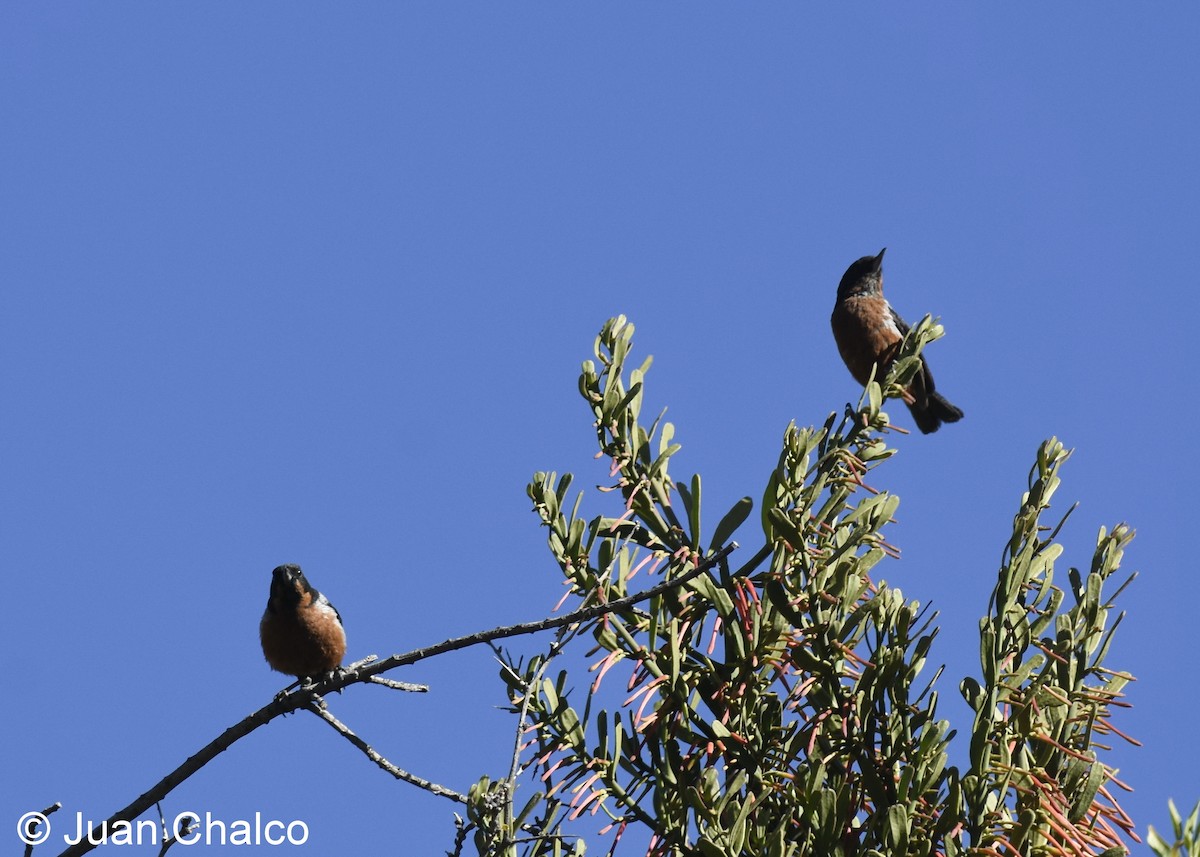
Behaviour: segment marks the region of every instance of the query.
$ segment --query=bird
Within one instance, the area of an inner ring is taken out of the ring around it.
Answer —
[[[853,377],[865,386],[870,379],[873,366],[878,365],[877,379],[882,379],[897,354],[900,344],[910,328],[884,297],[882,263],[886,247],[878,255],[861,257],[850,265],[841,279],[831,320],[833,334],[842,358]],[[921,367],[906,390],[903,397],[920,431],[925,434],[937,431],[941,424],[958,422],[964,413],[935,390],[934,380],[925,358],[921,356]]]
[[[346,637],[341,617],[328,598],[311,585],[298,564],[284,564],[273,569],[268,602],[260,623],[260,639],[265,660],[273,670],[305,679],[331,672],[340,666],[346,650]]]

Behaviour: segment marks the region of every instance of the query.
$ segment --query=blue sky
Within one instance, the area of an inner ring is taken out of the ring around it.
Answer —
[[[1087,565],[1098,526],[1127,521],[1138,530],[1125,566],[1142,574],[1121,600],[1129,614],[1107,663],[1139,677],[1119,725],[1145,742],[1111,757],[1137,791],[1122,801],[1140,825],[1164,826],[1167,797],[1190,806],[1200,795],[1200,749],[1190,737],[1200,700],[1191,634],[1197,584],[1188,498],[1200,476],[1192,446],[1197,384],[1184,350],[1194,322],[1200,9],[1187,5],[1055,4],[1023,9],[954,3],[818,5],[40,3],[19,1],[0,8],[0,400],[0,561],[9,599],[0,639],[16,672],[4,716],[0,809],[6,838],[20,813],[56,801],[103,819],[284,685],[263,663],[255,633],[274,565],[298,561],[346,617],[352,657],[393,652],[548,613],[562,588],[523,489],[534,470],[572,470],[585,487],[605,480],[575,377],[603,320],[623,312],[637,325],[637,353],[654,355],[647,407],[666,407],[685,449],[672,461],[676,478],[703,473],[709,526],[743,493],[758,498],[787,422],[817,423],[860,393],[839,360],[827,324],[838,279],[851,260],[887,245],[886,292],[903,315],[940,314],[948,335],[927,352],[940,387],[967,417],[933,436],[897,436],[900,453],[873,481],[903,497],[890,540],[904,549],[879,575],[943,612],[933,661],[946,663],[940,712],[965,732],[971,722],[956,682],[977,667],[977,628],[1037,443],[1053,434],[1075,449],[1057,504],[1082,503],[1064,532],[1066,565]],[[451,804],[391,781],[316,719],[302,714],[257,731],[176,791],[163,808],[305,820],[312,832],[306,853],[438,853],[452,842]],[[506,770],[512,735],[491,653],[478,648],[395,674],[432,687],[423,697],[359,687],[331,701],[334,712],[400,766],[457,789]],[[611,511],[590,489],[586,509]]]

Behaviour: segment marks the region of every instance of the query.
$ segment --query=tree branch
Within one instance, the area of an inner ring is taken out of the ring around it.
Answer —
[[[318,698],[311,701],[307,708],[327,723],[336,731],[362,752],[380,768],[398,779],[440,796],[449,798],[463,804],[467,803],[466,795],[414,775],[396,766],[376,751],[361,738],[333,715],[328,709],[324,699]]]
[[[374,677],[381,673],[444,653],[495,640],[547,630],[591,619],[626,608],[680,586],[705,572],[738,547],[737,542],[731,542],[684,574],[662,582],[642,592],[604,604],[583,608],[561,616],[503,627],[456,638],[374,662],[360,662],[312,683],[304,683],[296,690],[281,696],[228,728],[132,802],[111,816],[105,823],[110,830],[120,821],[130,822],[160,801],[174,789],[234,743],[274,719],[302,708],[311,708],[313,701],[329,693],[357,683],[375,683]],[[97,847],[86,838],[62,852],[60,857],[78,857]]]
[[[24,851],[24,857],[32,857],[34,845],[30,840],[36,838],[38,826],[50,815],[62,808],[61,802],[55,802],[55,803],[43,809],[40,814],[41,818],[34,818],[27,821],[23,833],[22,839],[27,842]]]
[[[369,680],[371,676],[448,652],[501,639],[548,630],[595,618],[621,610],[676,588],[706,572],[739,547],[738,542],[731,542],[720,550],[706,558],[693,569],[680,576],[661,582],[646,590],[614,601],[582,608],[562,616],[502,627],[456,638],[406,653],[393,655],[352,672],[347,670],[322,679],[313,686],[314,690],[323,695],[355,683]]]

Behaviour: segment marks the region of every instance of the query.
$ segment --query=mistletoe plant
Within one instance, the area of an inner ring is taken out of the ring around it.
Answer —
[[[620,316],[606,322],[579,377],[579,391],[594,414],[599,454],[609,462],[608,496],[619,500],[607,514],[582,514],[582,495],[571,499],[571,474],[537,473],[527,488],[564,581],[583,605],[608,605],[637,591],[635,576],[679,583],[652,598],[561,630],[545,653],[523,661],[498,650],[512,709],[519,718],[517,750],[508,778],[475,785],[456,851],[463,849],[468,831],[480,855],[581,855],[586,848],[576,822],[584,815],[603,816],[609,852],[628,847],[652,855],[788,857],[792,855],[1113,855],[1125,853],[1122,836],[1137,837],[1111,791],[1123,786],[1103,757],[1110,736],[1124,736],[1111,721],[1129,675],[1104,666],[1117,623],[1106,587],[1133,532],[1122,524],[1100,533],[1089,571],[1068,570],[1066,588],[1054,584],[1060,528],[1042,524],[1068,452],[1053,438],[1040,445],[981,628],[980,675],[962,680],[960,690],[974,711],[967,771],[947,764],[954,731],[938,714],[937,673],[924,675],[936,634],[936,613],[871,574],[899,552],[884,537],[900,498],[868,483],[894,453],[884,401],[899,397],[919,367],[920,350],[943,333],[928,317],[912,329],[884,379],[871,381],[858,408],[830,416],[820,428],[787,426],[777,465],[768,476],[753,527],[751,497],[742,498],[709,529],[702,511],[701,478],[675,482],[669,470],[679,447],[669,421],[641,422],[648,360],[631,368],[633,326]],[[582,638],[591,638],[590,675],[549,671],[557,655]]]

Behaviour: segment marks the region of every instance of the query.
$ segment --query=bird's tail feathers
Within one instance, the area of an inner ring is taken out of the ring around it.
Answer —
[[[963,411],[951,403],[940,394],[932,391],[926,398],[924,402],[913,402],[909,407],[918,428],[924,435],[937,431],[942,423],[951,423],[959,421],[963,416]]]

